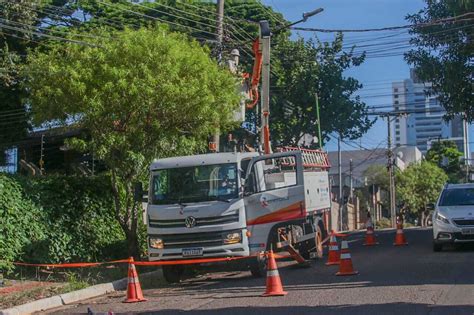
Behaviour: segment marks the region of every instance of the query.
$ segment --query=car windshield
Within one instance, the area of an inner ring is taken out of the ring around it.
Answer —
[[[224,201],[238,197],[237,176],[237,165],[228,163],[226,164],[207,165],[159,170],[153,174],[152,189],[152,204],[169,204],[185,202],[198,202],[216,200],[220,200]]]
[[[456,189],[447,189],[443,191],[440,201],[439,206],[455,206],[470,205],[474,205],[474,188],[458,188]]]

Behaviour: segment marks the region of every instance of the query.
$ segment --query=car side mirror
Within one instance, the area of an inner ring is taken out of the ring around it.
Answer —
[[[429,203],[426,205],[426,209],[431,211],[434,210],[435,210],[435,204],[433,203]]]

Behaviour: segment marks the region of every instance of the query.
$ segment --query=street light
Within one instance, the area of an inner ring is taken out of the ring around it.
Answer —
[[[302,19],[283,26],[277,29],[272,33],[275,34],[285,29],[293,26],[302,22],[306,22],[308,19],[309,18],[324,11],[324,9],[322,8],[318,8],[318,9],[308,12],[303,13],[302,16],[303,17]]]

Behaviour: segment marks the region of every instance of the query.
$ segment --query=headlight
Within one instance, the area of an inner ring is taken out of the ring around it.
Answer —
[[[149,243],[151,248],[158,249],[163,249],[164,243],[163,245],[163,240],[159,238],[149,238]]]
[[[439,213],[436,213],[436,220],[440,221],[444,223],[448,224],[450,223],[448,219]]]
[[[232,244],[239,243],[241,240],[241,233],[235,232],[237,233],[231,233],[227,234],[226,238],[224,240],[224,244]]]

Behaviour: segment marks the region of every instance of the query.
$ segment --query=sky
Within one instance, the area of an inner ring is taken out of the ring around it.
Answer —
[[[296,21],[301,19],[302,13],[321,7],[324,11],[297,26],[303,27],[331,29],[355,29],[388,27],[409,24],[405,19],[406,15],[415,13],[424,8],[424,1],[420,0],[291,0],[262,0],[264,4],[271,6],[276,11],[282,13],[287,21]],[[410,68],[401,55],[389,57],[379,58],[368,58],[361,66],[348,70],[345,74],[359,80],[365,86],[360,91],[361,99],[369,106],[390,105],[392,101],[391,94],[391,82],[403,80],[409,78]],[[386,147],[387,127],[386,121],[378,119],[374,126],[362,138],[351,143],[351,146],[343,143],[342,150],[352,150],[357,149],[357,145],[361,145],[365,148]],[[372,32],[368,33],[346,33],[345,40],[349,43],[358,41],[360,45],[374,44],[374,41],[367,42],[367,38],[381,37],[398,32]],[[317,33],[320,40],[329,41],[335,35],[323,33]],[[337,150],[336,141],[332,140],[326,146],[326,150],[330,151]],[[314,36],[314,32],[299,32],[298,34],[306,38]],[[405,32],[394,38],[400,39],[409,38]],[[398,53],[408,49],[399,48]],[[390,41],[390,39],[380,39],[379,41]]]

